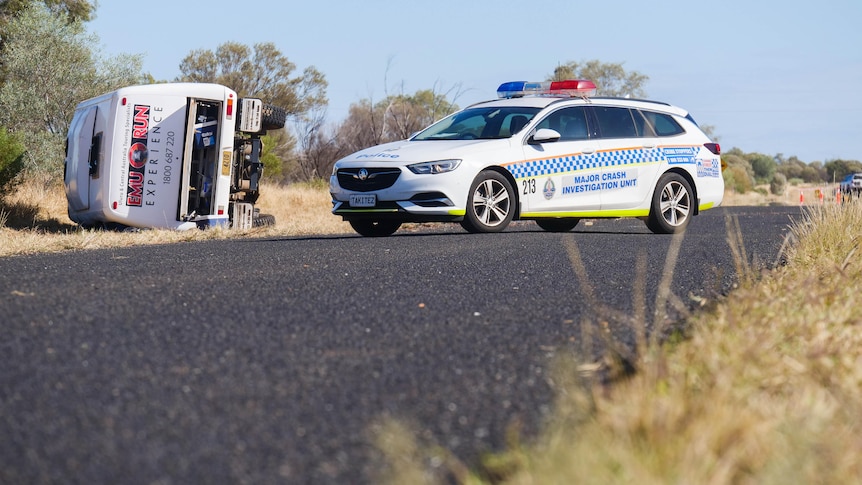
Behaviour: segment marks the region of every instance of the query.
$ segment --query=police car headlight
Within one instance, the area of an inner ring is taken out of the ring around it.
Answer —
[[[406,166],[409,170],[416,174],[436,174],[448,172],[455,170],[460,165],[461,161],[460,159],[453,159],[449,160],[440,160],[436,161],[419,163]]]

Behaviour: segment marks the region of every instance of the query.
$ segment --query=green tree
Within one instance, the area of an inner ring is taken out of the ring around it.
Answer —
[[[290,117],[299,118],[306,115],[311,111],[327,104],[326,91],[328,83],[323,75],[313,67],[308,67],[298,76],[293,75],[296,68],[272,43],[257,43],[252,48],[236,42],[228,42],[221,45],[214,51],[206,49],[194,50],[183,59],[180,65],[181,74],[175,80],[185,82],[208,82],[222,84],[236,91],[240,97],[257,97],[268,103],[284,108]]]
[[[85,0],[4,0],[0,5],[0,25],[7,26],[9,19],[32,6],[41,4],[45,6],[51,14],[66,16],[72,21],[80,21],[84,22],[92,20],[96,8],[95,4]]]
[[[862,162],[855,160],[834,159],[826,162],[824,166],[827,173],[827,181],[839,181],[849,174],[852,173],[862,172]]]
[[[98,37],[86,33],[80,21],[56,14],[43,6],[36,5],[20,12],[7,26],[7,42],[0,56],[4,67],[5,82],[0,89],[0,123],[19,135],[26,147],[25,170],[56,176],[61,172],[64,156],[64,142],[76,105],[83,100],[141,80],[141,55],[124,55],[102,60],[92,46],[98,45]]]
[[[0,126],[0,198],[11,187],[16,179],[17,174],[23,169],[24,147],[14,134],[9,133],[5,127]]]
[[[756,183],[763,184],[771,182],[772,179],[777,168],[777,164],[773,157],[764,154],[756,153],[750,153],[745,155],[752,169]]]
[[[289,178],[293,169],[292,165],[295,161],[296,138],[289,131],[281,129],[279,130],[271,131],[262,137],[263,149],[261,156],[261,161],[264,165],[264,174],[267,179],[279,181],[283,181]]]
[[[572,79],[584,79],[591,80],[597,85],[597,95],[641,98],[646,97],[646,92],[643,87],[649,77],[636,71],[626,72],[621,63],[603,63],[597,60],[592,60],[584,62],[571,61],[556,67],[552,75],[548,77],[549,81]]]
[[[819,182],[829,182],[833,181],[829,177],[827,171],[822,162],[816,161],[805,165],[802,175],[804,181],[812,183]]]
[[[827,182],[831,182],[830,176],[822,163],[818,161],[807,164],[794,155],[786,159],[780,152],[773,158],[776,162],[776,174],[783,174],[787,181],[792,184],[796,184],[800,182],[812,183]]]
[[[77,21],[86,22],[91,20],[95,10],[95,5],[85,0],[2,0],[0,3],[0,50],[5,42],[8,25],[19,14],[29,8],[35,6],[42,5],[51,13],[59,17],[66,18],[70,21]]]
[[[787,180],[802,179],[802,173],[806,166],[806,164],[795,156],[785,159],[782,154],[776,154],[777,168],[777,172],[783,174]]]

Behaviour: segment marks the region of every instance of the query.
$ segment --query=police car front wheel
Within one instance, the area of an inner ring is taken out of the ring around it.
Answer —
[[[677,173],[668,172],[664,174],[659,180],[653,196],[650,213],[647,222],[648,228],[655,233],[662,234],[669,234],[681,232],[685,229],[694,213],[693,200],[693,192],[690,185],[686,179]]]
[[[512,185],[505,176],[493,170],[484,170],[474,179],[469,192],[465,217],[461,224],[468,232],[477,233],[502,232],[513,219],[515,204],[515,194]]]

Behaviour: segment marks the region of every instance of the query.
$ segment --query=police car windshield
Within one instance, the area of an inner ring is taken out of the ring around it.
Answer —
[[[467,109],[454,114],[432,125],[414,136],[412,140],[460,140],[508,138],[521,131],[540,110],[540,108],[530,107],[477,107]]]

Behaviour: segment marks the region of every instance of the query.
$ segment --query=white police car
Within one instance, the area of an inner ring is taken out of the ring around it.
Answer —
[[[583,218],[639,217],[655,233],[679,233],[698,212],[720,205],[724,193],[719,144],[711,142],[685,110],[660,102],[617,98],[590,97],[597,89],[592,81],[572,80],[553,82],[508,82],[498,87],[498,99],[472,105],[437,122],[407,140],[380,145],[356,152],[335,163],[330,181],[333,211],[364,236],[390,236],[405,222],[458,221],[469,232],[496,232],[504,230],[513,219],[532,220],[547,231],[569,231]]]

